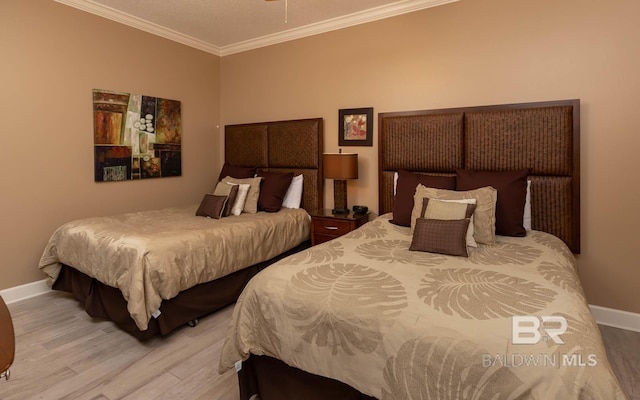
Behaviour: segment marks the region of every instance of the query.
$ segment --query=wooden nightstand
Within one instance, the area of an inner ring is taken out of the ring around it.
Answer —
[[[361,214],[355,214],[351,212],[348,214],[333,214],[330,209],[321,209],[310,213],[312,222],[311,235],[312,246],[334,239],[354,230],[369,221],[369,213]]]

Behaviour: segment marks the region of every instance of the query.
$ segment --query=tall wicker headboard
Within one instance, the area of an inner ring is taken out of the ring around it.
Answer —
[[[580,180],[579,135],[580,129],[579,100],[556,101],[405,112],[379,113],[379,210],[381,214],[392,211],[393,203],[393,176],[395,171],[404,170],[439,175],[454,175],[456,168],[479,170],[510,170],[530,168],[532,219],[532,228],[554,234],[563,240],[575,254],[580,252]]]
[[[265,170],[283,172],[293,172],[304,176],[302,207],[309,211],[323,208],[323,194],[324,182],[322,170],[323,136],[323,119],[319,118],[230,125],[225,126],[225,160],[234,166],[254,166]]]

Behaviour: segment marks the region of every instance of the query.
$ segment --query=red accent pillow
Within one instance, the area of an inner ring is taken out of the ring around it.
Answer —
[[[224,178],[228,176],[239,179],[252,178],[255,176],[257,167],[250,167],[234,166],[226,162],[225,162],[219,175],[218,181],[220,181]]]
[[[497,190],[496,219],[496,234],[506,236],[512,236],[521,237],[526,235],[526,231],[523,225],[523,217],[526,198],[527,178],[529,174],[529,169],[516,170],[510,171],[478,171],[459,169],[455,171],[457,175],[456,182],[456,190],[468,190],[475,189],[487,186],[491,186]]]
[[[265,171],[261,170],[256,175],[263,178],[260,183],[260,191],[258,201],[258,211],[276,212],[281,209],[284,198],[294,176],[293,172],[286,173]]]
[[[402,170],[398,172],[398,177],[393,207],[393,219],[389,222],[402,226],[411,226],[411,216],[414,205],[414,195],[418,184],[422,184],[427,187],[450,190],[455,190],[456,184],[455,176],[438,176],[414,173]]]

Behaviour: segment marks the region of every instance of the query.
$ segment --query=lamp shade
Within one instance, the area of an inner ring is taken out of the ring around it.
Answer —
[[[348,179],[358,179],[358,155],[353,153],[324,153],[323,158],[324,178],[327,179],[343,180]]]

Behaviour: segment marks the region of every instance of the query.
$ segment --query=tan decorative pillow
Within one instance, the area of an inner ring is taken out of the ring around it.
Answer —
[[[397,184],[394,188],[393,217],[392,223],[402,226],[411,226],[411,211],[415,205],[413,197],[415,193],[416,187],[420,184],[429,187],[454,190],[456,185],[455,181],[455,177],[449,176],[437,176],[425,174],[414,173],[403,170],[397,171]]]
[[[491,187],[487,187],[466,191],[456,191],[428,188],[422,185],[418,185],[414,198],[414,204],[422,205],[422,199],[426,198],[442,200],[476,199],[476,208],[473,215],[474,231],[474,237],[477,243],[492,245],[495,244],[495,211],[497,199],[497,191]],[[418,218],[421,208],[414,207],[412,214],[412,221]]]
[[[473,214],[476,208],[476,199],[446,200],[423,198],[421,211],[416,218],[421,218],[447,220],[455,220],[469,218],[470,222],[466,234],[466,242],[467,246],[474,247],[478,246],[473,236],[474,232],[473,221]],[[412,234],[415,228],[415,224],[416,220],[413,220],[411,226]]]
[[[261,177],[239,179],[228,176],[223,178],[221,182],[226,182],[238,184],[249,184],[250,186],[249,190],[247,194],[243,209],[243,212],[248,213],[257,213],[258,209],[258,201],[260,190],[260,185]]]
[[[466,242],[466,234],[470,219],[467,218],[458,220],[441,220],[437,219],[417,218],[415,229],[409,251],[420,251],[444,254],[448,255],[468,257]]]
[[[229,216],[236,201],[238,195],[239,185],[226,183],[224,182],[219,182],[216,186],[213,194],[217,196],[227,196],[228,200],[225,206],[222,217],[226,217]]]

